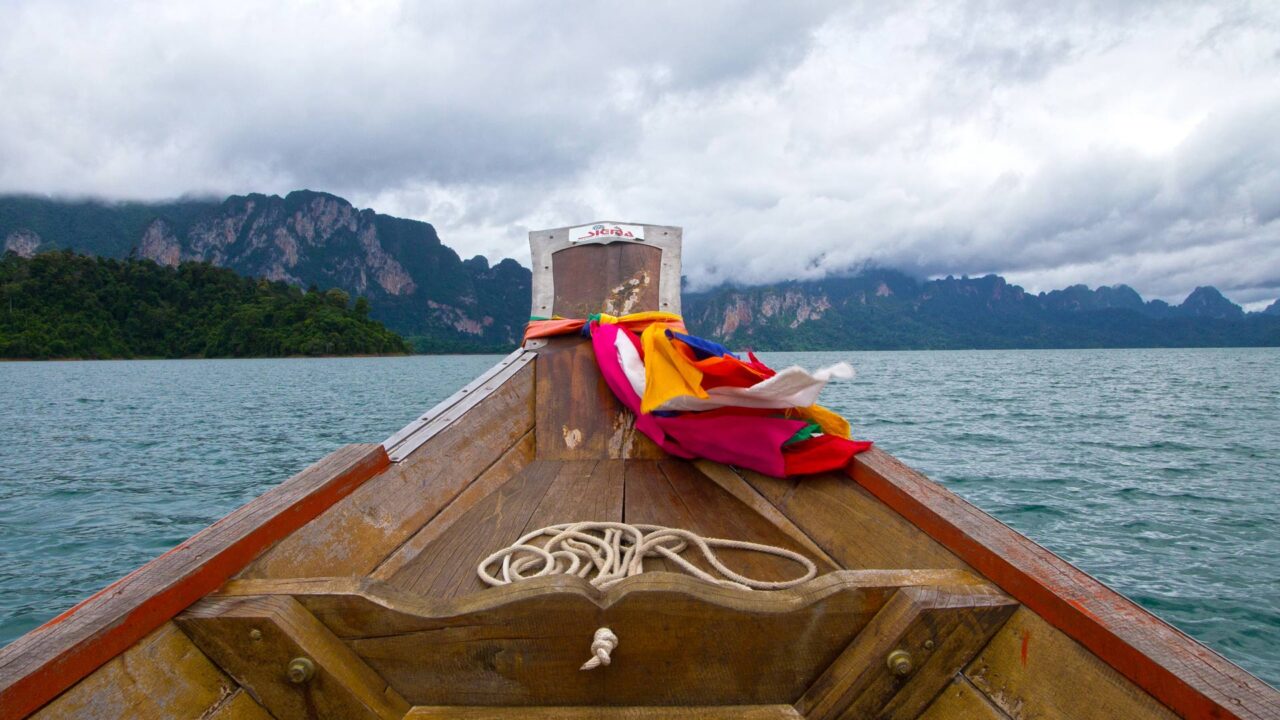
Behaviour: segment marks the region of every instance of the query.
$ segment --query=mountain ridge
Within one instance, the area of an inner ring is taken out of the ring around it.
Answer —
[[[338,195],[300,189],[282,196],[253,193],[222,198],[187,198],[159,203],[62,200],[32,196],[0,196],[0,235],[4,250],[27,256],[50,249],[69,249],[110,258],[143,257],[169,267],[188,261],[210,262],[246,275],[301,286],[335,287],[370,300],[372,318],[409,337],[419,351],[446,352],[504,351],[517,344],[529,314],[531,271],[509,258],[491,265],[482,255],[465,260],[441,241],[432,224],[358,209]],[[1145,299],[1127,284],[1095,288],[1078,285],[1035,295],[997,275],[921,280],[892,269],[872,268],[850,275],[684,293],[685,318],[692,331],[723,341],[770,349],[1191,346],[1219,344],[1280,344],[1268,320],[1280,317],[1280,299],[1261,313],[1246,313],[1213,287],[1196,287],[1180,305]]]
[[[303,286],[338,287],[354,296],[369,297],[373,318],[409,337],[420,351],[501,351],[517,343],[527,318],[530,272],[511,259],[491,266],[482,256],[465,261],[441,242],[432,224],[354,208],[348,201],[330,193],[300,190],[281,196],[254,193],[221,199],[194,198],[162,203],[64,201],[26,196],[0,197],[0,233],[5,250],[28,256],[47,249],[65,249],[119,259],[135,255],[172,268],[185,261],[209,262],[251,276]]]
[[[920,280],[893,269],[869,269],[856,275],[738,288],[729,286],[684,295],[684,316],[691,329],[725,344],[779,350],[814,349],[916,349],[1182,347],[1233,345],[1280,345],[1280,318],[1262,313],[1247,313],[1212,287],[1198,287],[1177,307],[1160,300],[1144,301],[1134,289],[1123,284],[1090,289],[1082,284],[1035,295],[997,275]]]

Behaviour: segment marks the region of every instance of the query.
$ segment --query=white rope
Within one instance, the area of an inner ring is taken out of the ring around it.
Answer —
[[[590,670],[603,665],[607,666],[611,663],[610,653],[618,644],[618,638],[608,627],[602,627],[595,632],[591,648],[593,657],[581,666],[580,670]]]
[[[500,586],[528,578],[559,574],[574,575],[588,579],[593,586],[604,589],[628,577],[642,573],[644,558],[659,557],[667,559],[689,574],[713,584],[750,590],[774,590],[792,587],[814,578],[818,572],[814,563],[801,554],[779,547],[737,540],[706,538],[685,530],[654,525],[601,522],[576,522],[549,526],[526,534],[510,546],[492,554],[479,564],[478,573],[481,580],[492,586]],[[780,581],[763,581],[743,576],[731,570],[720,561],[713,548],[741,549],[783,557],[805,567],[802,577]],[[697,548],[710,566],[723,577],[717,577],[694,565],[679,555],[690,546]],[[490,566],[501,565],[497,575],[490,572]],[[550,537],[539,546],[533,542],[542,537]],[[592,652],[600,656],[593,641]]]

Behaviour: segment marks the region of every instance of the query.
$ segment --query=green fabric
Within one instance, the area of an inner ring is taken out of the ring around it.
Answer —
[[[792,437],[783,444],[784,447],[809,439],[816,434],[821,434],[821,427],[813,423],[808,423],[794,434]]]

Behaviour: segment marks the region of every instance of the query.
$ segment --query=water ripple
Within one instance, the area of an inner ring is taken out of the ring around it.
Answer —
[[[1274,684],[1280,684],[1280,433],[1280,350],[1225,350],[1013,351],[765,354],[770,364],[818,366],[849,359],[860,371],[855,380],[830,386],[823,401],[850,418],[859,436],[871,439],[984,509]],[[10,640],[179,542],[344,443],[379,441],[493,364],[493,356],[295,360],[0,363],[0,645]]]

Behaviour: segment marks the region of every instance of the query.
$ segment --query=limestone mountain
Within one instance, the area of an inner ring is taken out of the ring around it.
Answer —
[[[186,260],[208,261],[247,276],[280,280],[303,287],[337,288],[370,300],[370,316],[409,338],[419,351],[507,351],[517,344],[530,309],[530,271],[509,258],[491,266],[482,256],[464,260],[442,242],[431,224],[358,209],[335,195],[303,190],[280,196],[251,194],[218,199],[186,199],[161,203],[72,201],[33,197],[0,197],[0,241],[4,250],[26,256],[56,248],[109,257],[141,256],[170,267]],[[684,295],[684,313],[691,330],[734,346],[761,349],[863,349],[1018,348],[1280,345],[1280,300],[1262,313],[1246,313],[1211,286],[1198,288],[1179,305],[1144,300],[1133,288],[1123,285],[1090,289],[1082,284],[1034,295],[996,275],[920,280],[894,270],[874,269],[852,276],[751,287],[726,287]]]
[[[733,347],[780,350],[821,349],[901,349],[1159,347],[1280,345],[1280,317],[1255,313],[1247,315],[1213,288],[1198,287],[1179,307],[1157,300],[1146,302],[1132,288],[1122,285],[1093,289],[1080,285],[1034,295],[998,276],[920,280],[893,270],[875,269],[854,276],[741,288],[731,287],[683,295],[684,314],[691,329]]]
[[[335,287],[370,300],[373,318],[411,339],[421,351],[503,351],[515,345],[529,314],[530,272],[511,259],[491,266],[482,256],[464,261],[441,241],[431,224],[357,209],[344,199],[326,193],[303,190],[280,196],[257,194],[229,197],[224,200],[191,199],[162,203],[110,203],[25,197],[0,197],[0,233],[4,250],[27,256],[49,249],[66,249],[107,257],[140,256],[171,267],[188,260],[206,261],[252,277],[263,277],[302,286]]]

